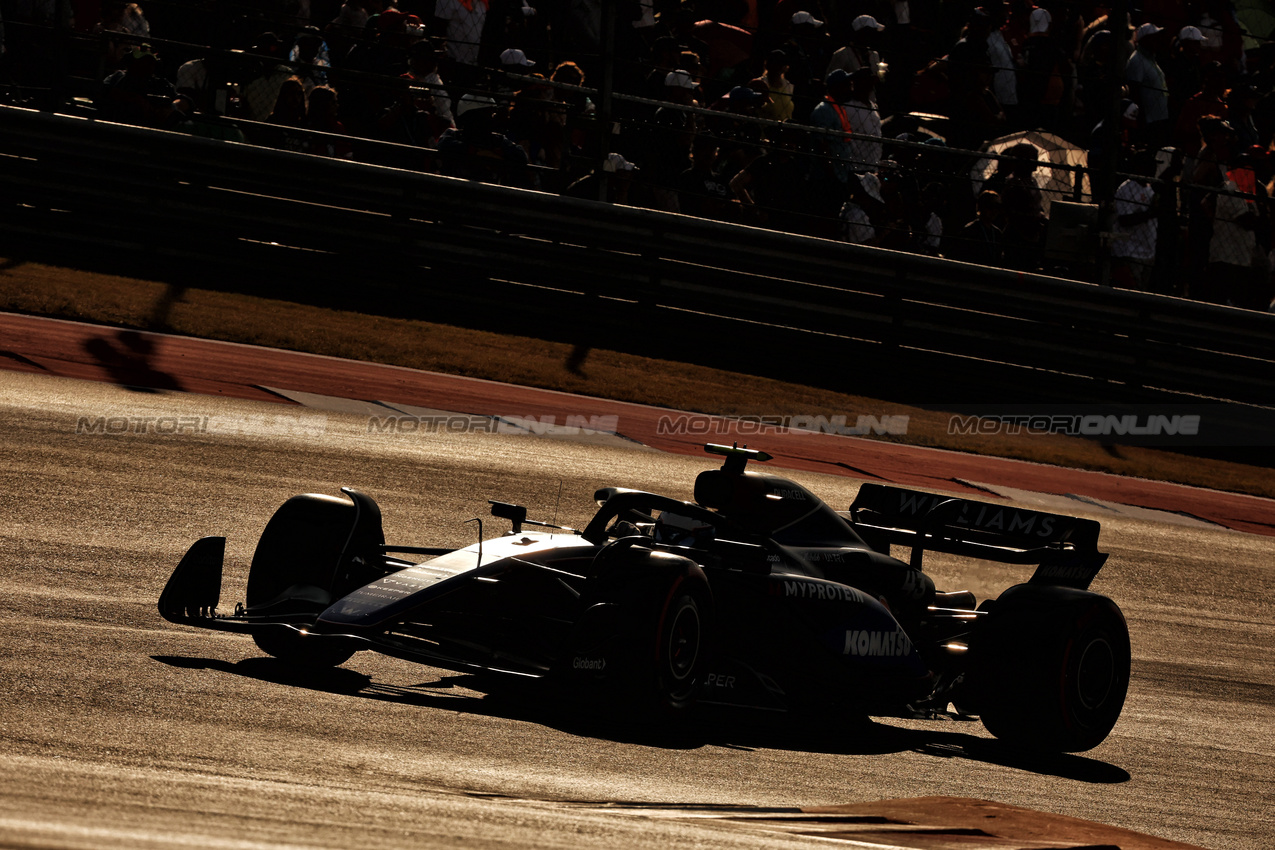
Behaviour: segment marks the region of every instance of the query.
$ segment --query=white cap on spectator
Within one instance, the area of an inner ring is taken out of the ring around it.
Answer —
[[[1123,117],[1132,121],[1137,119],[1140,113],[1140,109],[1137,103],[1129,102],[1126,106],[1123,113]]]
[[[1191,41],[1202,42],[1206,39],[1200,29],[1194,26],[1188,25],[1181,29],[1178,35],[1179,41]]]
[[[696,84],[691,76],[687,71],[678,69],[673,71],[666,75],[664,82],[664,86],[673,86],[683,88],[692,89],[696,88]]]
[[[815,18],[809,11],[798,11],[792,16],[791,23],[793,25],[807,24],[816,27],[822,27],[824,22]]]
[[[514,65],[529,68],[535,66],[535,62],[527,58],[524,50],[513,48],[509,48],[502,52],[500,56],[500,60],[503,65]]]
[[[454,110],[455,115],[458,117],[473,109],[495,109],[499,106],[493,98],[483,95],[470,93],[463,96],[457,104]]]
[[[873,16],[864,14],[855,18],[852,23],[852,27],[855,32],[869,28],[879,31],[885,30],[885,26],[879,23]]]
[[[1135,41],[1140,41],[1145,38],[1156,34],[1162,31],[1162,28],[1152,23],[1148,22],[1140,25],[1136,31]]]
[[[878,175],[873,172],[866,172],[858,176],[859,180],[867,194],[879,202],[885,202],[881,190],[881,181]]]
[[[635,165],[627,160],[619,153],[609,153],[606,160],[603,164],[604,171],[611,172],[629,172],[635,170]]]
[[[1029,34],[1043,33],[1047,33],[1050,27],[1052,20],[1050,13],[1045,8],[1037,8],[1032,11],[1029,20]]]

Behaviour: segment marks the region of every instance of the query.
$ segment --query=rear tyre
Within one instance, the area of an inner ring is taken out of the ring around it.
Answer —
[[[1131,652],[1126,622],[1118,606],[1110,599],[1090,593],[1059,588],[1032,588],[1027,592],[1001,599],[990,611],[983,631],[971,645],[972,661],[969,694],[986,729],[998,738],[1022,747],[1059,752],[1078,752],[1092,749],[1106,738],[1120,716],[1129,683]]]

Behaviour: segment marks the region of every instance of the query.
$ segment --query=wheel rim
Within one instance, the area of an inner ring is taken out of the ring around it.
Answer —
[[[1076,693],[1081,706],[1086,710],[1093,711],[1102,707],[1107,701],[1114,686],[1116,663],[1114,650],[1106,638],[1098,638],[1086,644],[1079,660],[1076,677]]]
[[[695,668],[700,645],[701,625],[698,611],[692,600],[686,599],[678,609],[671,623],[668,633],[666,667],[673,680],[683,682],[691,676]]]

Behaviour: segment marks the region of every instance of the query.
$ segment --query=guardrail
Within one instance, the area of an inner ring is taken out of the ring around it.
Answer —
[[[286,286],[321,299],[358,289],[426,319],[444,312],[526,335],[609,347],[640,337],[660,353],[863,394],[892,391],[887,397],[916,402],[1033,400],[1142,401],[1172,397],[1223,400],[1261,406],[1275,402],[1275,316],[932,258],[436,176],[13,108],[1,108],[0,163],[10,247],[40,242],[143,264],[158,257],[186,264],[192,284],[277,291]]]

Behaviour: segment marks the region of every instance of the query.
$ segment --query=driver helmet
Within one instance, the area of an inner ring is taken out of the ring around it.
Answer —
[[[714,538],[713,526],[700,520],[671,512],[665,511],[657,518],[653,532],[653,537],[656,542],[674,546],[701,547]]]

